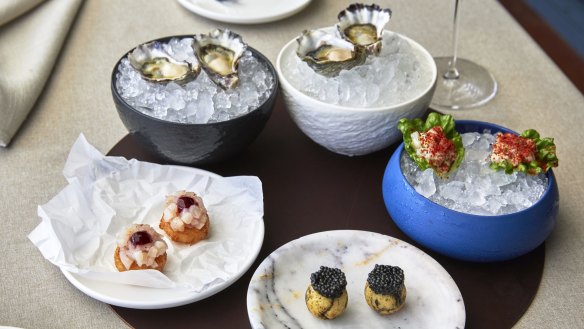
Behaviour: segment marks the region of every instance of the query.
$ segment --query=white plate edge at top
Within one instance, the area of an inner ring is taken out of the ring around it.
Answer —
[[[227,23],[242,24],[258,24],[271,22],[283,19],[293,15],[299,12],[309,5],[312,0],[293,0],[298,2],[298,5],[292,9],[288,11],[273,13],[270,15],[263,15],[243,17],[232,16],[223,14],[208,10],[202,7],[197,5],[190,0],[177,0],[180,4],[188,10],[198,15],[214,20]],[[291,0],[284,0],[289,1]]]
[[[163,291],[172,294],[177,290],[173,289],[163,289],[126,285],[101,281],[82,277],[63,268],[59,268],[67,280],[78,289],[87,295],[95,299],[111,305],[136,309],[160,309],[180,306],[192,303],[209,297],[229,287],[246,273],[257,258],[262,247],[265,234],[265,224],[263,218],[259,227],[260,233],[255,239],[251,249],[250,256],[247,261],[238,273],[228,280],[212,287],[201,292],[189,292],[180,297],[160,302],[156,300],[136,302],[130,300],[113,297],[104,290],[113,289],[117,286],[126,289],[144,291],[154,290],[158,293]],[[217,178],[222,178],[223,176],[202,169],[191,167],[176,165],[164,165],[164,166],[187,170]]]

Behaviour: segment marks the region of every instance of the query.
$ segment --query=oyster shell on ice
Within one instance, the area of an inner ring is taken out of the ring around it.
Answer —
[[[382,44],[382,36],[385,25],[389,22],[392,13],[390,9],[383,9],[379,6],[375,4],[370,5],[358,4],[352,4],[348,7],[339,13],[338,18],[337,28],[341,36],[347,40],[360,47],[364,47],[369,52],[375,54],[380,52]]]
[[[169,53],[164,50],[162,42],[154,41],[155,42],[146,43],[138,46],[128,54],[128,58],[131,65],[143,78],[149,81],[157,83],[167,83],[172,81],[182,85],[194,80],[200,72],[200,65],[194,64],[184,61],[178,61],[172,57]]]
[[[247,46],[239,35],[229,30],[216,29],[208,34],[203,34],[195,35],[193,41],[192,46],[196,56],[201,65],[212,81],[224,89],[231,89],[236,87],[239,81],[238,74],[238,67],[239,61]]]
[[[313,30],[311,31],[304,31],[302,35],[296,39],[298,43],[297,55],[311,67],[316,72],[324,76],[331,77],[337,76],[343,68],[348,70],[365,62],[366,56],[365,52],[349,42],[332,34],[319,30]]]

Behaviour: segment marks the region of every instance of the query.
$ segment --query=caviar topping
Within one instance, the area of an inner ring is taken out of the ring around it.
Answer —
[[[404,283],[404,274],[402,269],[398,266],[382,265],[376,264],[373,270],[369,274],[367,280],[368,285],[375,293],[385,295],[394,295],[399,293]]]
[[[330,268],[325,266],[321,266],[318,272],[312,273],[310,277],[312,286],[315,291],[324,296],[328,298],[337,298],[341,296],[346,287],[347,283],[345,275],[340,269],[336,268]]]

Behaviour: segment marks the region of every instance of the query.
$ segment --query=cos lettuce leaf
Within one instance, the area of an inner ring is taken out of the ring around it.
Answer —
[[[509,161],[493,162],[490,164],[490,168],[497,170],[504,170],[506,174],[510,174],[515,171],[522,172],[532,175],[536,175],[543,172],[545,173],[551,168],[558,166],[558,159],[556,153],[556,148],[553,138],[540,138],[540,134],[534,129],[527,129],[520,136],[534,141],[536,147],[535,160],[514,166]]]
[[[432,128],[438,126],[440,126],[447,138],[451,140],[454,144],[456,152],[456,158],[450,167],[447,173],[439,173],[435,171],[438,175],[443,176],[457,169],[464,157],[464,148],[462,143],[462,139],[459,134],[455,129],[455,121],[451,115],[441,115],[437,113],[430,113],[425,121],[418,118],[410,120],[406,118],[402,118],[398,123],[397,128],[403,133],[404,147],[409,156],[417,165],[422,171],[431,167],[427,160],[416,155],[416,151],[412,144],[411,134],[414,132],[426,132]]]

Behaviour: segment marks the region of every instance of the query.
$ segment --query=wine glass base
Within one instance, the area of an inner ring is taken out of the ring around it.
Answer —
[[[438,74],[435,92],[431,103],[431,107],[437,110],[458,110],[471,109],[485,104],[493,98],[497,91],[497,83],[492,74],[483,67],[473,62],[460,58],[457,59],[456,66],[460,76],[456,79],[448,79],[444,78],[444,73],[448,71],[450,62],[453,57],[436,57],[435,59]]]

